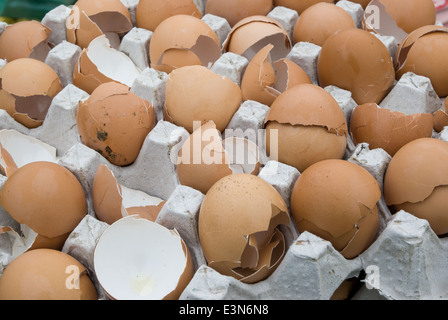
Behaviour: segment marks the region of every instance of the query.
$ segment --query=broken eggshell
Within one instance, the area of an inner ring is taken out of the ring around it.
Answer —
[[[206,259],[209,266],[224,275],[233,277],[244,283],[255,283],[265,279],[274,272],[282,260],[286,250],[285,237],[278,227],[282,225],[289,226],[290,220],[287,206],[280,194],[269,184],[257,176],[249,174],[233,174],[223,178],[213,185],[207,193],[200,208],[198,225],[200,242]]]
[[[282,6],[297,11],[299,15],[303,13],[306,9],[317,3],[322,2],[333,3],[336,1],[332,0],[274,0],[274,6]]]
[[[245,71],[242,79],[241,88],[244,101],[251,100],[270,106],[279,95],[288,89],[295,85],[305,83],[311,84],[312,82],[306,72],[298,65],[288,59],[281,59],[273,63],[271,57],[270,53],[274,46],[271,43],[257,53],[250,62]]]
[[[266,16],[273,8],[273,0],[229,0],[225,1],[219,0],[209,0],[206,2],[205,13],[208,14],[212,14],[226,19],[231,27],[241,20],[248,17],[258,15]]]
[[[74,85],[90,94],[101,84],[113,81],[131,87],[138,76],[140,75],[141,71],[127,55],[111,47],[108,39],[104,35],[98,37],[91,41],[88,47],[82,51],[75,65],[73,76],[73,81]]]
[[[222,140],[221,134],[216,128],[214,123],[211,121],[205,124],[194,131],[183,145],[179,152],[177,163],[177,172],[180,183],[193,188],[205,194],[217,181],[226,176],[235,173],[241,173],[258,174],[260,166],[260,157],[258,146],[247,139],[233,137]]]
[[[152,68],[169,74],[175,69],[185,66],[200,65],[206,67],[210,67],[221,55],[221,46],[217,35],[206,23],[197,17],[185,15],[176,15],[166,19],[157,27],[152,36],[149,48],[149,54]]]
[[[440,133],[447,125],[448,127],[448,99],[446,99],[443,107],[439,110],[433,113],[434,129],[437,133]]]
[[[87,100],[80,101],[77,113],[77,120],[78,130],[82,141],[85,145],[101,154],[111,163],[118,166],[126,166],[132,164],[137,158],[144,141],[149,133],[155,127],[155,112],[153,106],[146,100],[139,97],[130,91],[129,87],[119,83],[109,82],[100,85],[93,92]]]
[[[62,84],[56,72],[49,66],[43,62],[30,58],[21,58],[10,62],[0,69],[0,105],[6,112],[18,122],[28,128],[35,128],[40,126],[43,122],[53,99],[62,89]]]
[[[426,219],[436,234],[441,235],[448,233],[448,207],[445,202],[448,196],[448,173],[445,169],[448,158],[448,143],[442,140],[430,138],[423,138],[412,141],[401,148],[392,159],[387,169],[384,180],[384,193],[386,204],[394,208],[397,212],[403,210],[416,216],[421,219]]]
[[[122,218],[133,215],[138,215],[142,218],[148,219],[154,222],[163,206],[165,201],[159,198],[150,196],[140,191],[130,189],[119,184],[111,170],[105,165],[98,166],[94,179],[91,192],[94,211],[98,219],[110,225]]]
[[[176,230],[170,230],[154,222],[134,216],[128,216],[119,220],[107,228],[100,237],[94,251],[94,267],[99,283],[109,297],[113,300],[177,300],[194,275],[194,267],[190,252],[187,246]]]
[[[291,196],[291,212],[300,233],[307,231],[328,241],[347,259],[353,259],[366,250],[374,241],[379,225],[379,218],[377,204],[381,197],[381,191],[377,181],[368,171],[357,165],[344,160],[332,159],[319,162],[311,166],[303,172],[295,184]]]

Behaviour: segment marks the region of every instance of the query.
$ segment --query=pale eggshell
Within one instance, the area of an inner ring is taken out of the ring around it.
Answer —
[[[381,190],[375,178],[365,169],[357,165],[344,160],[325,160],[312,165],[302,173],[294,186],[291,197],[291,212],[299,231],[303,232],[307,231],[331,242],[336,250],[340,251],[342,255],[348,259],[353,259],[366,250],[374,241],[379,225],[379,218],[377,208],[377,204],[381,197]]]
[[[62,89],[62,84],[56,72],[48,65],[38,60],[30,58],[21,58],[10,62],[0,69],[0,98],[1,108],[3,109],[18,122],[29,128],[36,128],[42,124],[53,99]]]
[[[277,6],[282,6],[295,10],[299,13],[299,15],[303,13],[303,11],[315,4],[322,2],[333,3],[336,1],[332,0],[274,0],[274,5]]]
[[[155,112],[153,107],[150,102],[139,97],[130,91],[130,88],[125,85],[113,82],[109,82],[98,86],[86,101],[80,101],[77,116],[77,123],[81,141],[87,146],[103,155],[109,162],[118,166],[126,166],[132,164],[137,158],[144,141],[149,133],[155,127]]]
[[[411,141],[421,138],[431,138],[433,131],[433,116],[430,114],[421,114],[423,113],[409,115],[399,112],[380,107],[374,103],[370,103],[358,106],[353,111],[350,124],[350,131],[354,144],[363,143],[368,143],[371,149],[381,148],[386,151],[389,155],[394,156],[399,149]]]
[[[318,61],[318,75],[320,85],[324,87],[333,85],[351,92],[353,98],[358,105],[371,102],[380,103],[390,91],[395,81],[395,72],[390,53],[381,41],[372,34],[362,29],[347,29],[339,32],[328,38],[322,48]]]
[[[229,0],[225,1],[219,0],[209,0],[206,2],[205,13],[207,14],[211,14],[225,18],[232,28],[237,22],[243,19],[251,16],[260,15],[264,16],[268,14],[273,8],[273,0]]]
[[[299,17],[293,31],[293,39],[294,43],[303,42],[308,42],[320,46],[322,46],[327,39],[332,35],[342,30],[352,29],[356,28],[354,21],[350,14],[345,10],[332,3],[320,2],[306,9]]]
[[[278,229],[280,225],[289,225],[290,221],[288,210],[286,204],[280,194],[269,184],[257,176],[249,174],[233,174],[223,178],[213,185],[206,195],[200,209],[198,225],[200,240],[204,254],[209,266],[222,274],[233,277],[245,283],[255,283],[265,279],[274,271],[285,255],[285,245],[283,233]]]
[[[136,10],[136,18],[137,26],[151,31],[155,31],[159,24],[169,17],[176,15],[190,15],[200,19],[202,18],[202,14],[196,5],[193,0],[180,0],[170,1],[148,0],[139,0]]]
[[[215,73],[203,66],[186,66],[174,70],[168,77],[166,85],[166,99],[164,108],[165,116],[165,120],[185,128],[191,134],[194,130],[195,121],[201,125],[213,121],[220,132],[224,131],[232,118],[242,103],[242,95],[240,87],[229,78]]]
[[[16,59],[23,58],[34,58],[44,62],[49,52],[53,46],[49,41],[49,37],[51,33],[50,29],[39,22],[34,20],[28,21],[21,21],[7,26],[0,36],[0,58],[10,62]]]
[[[98,296],[94,285],[89,276],[88,271],[81,263],[71,256],[61,251],[49,249],[36,249],[22,254],[11,262],[6,268],[0,280],[0,300],[97,300]]]
[[[446,205],[446,200],[448,196],[448,173],[445,169],[448,158],[448,143],[442,140],[430,138],[421,138],[413,141],[407,144],[398,151],[392,159],[386,171],[384,182],[384,194],[387,205],[394,207],[397,211],[403,210],[420,218],[427,220],[436,234],[440,235],[448,233],[448,208]]]

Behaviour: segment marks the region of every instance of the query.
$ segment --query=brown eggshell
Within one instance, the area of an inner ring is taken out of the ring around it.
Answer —
[[[225,18],[229,23],[231,27],[241,20],[248,17],[258,15],[264,16],[268,14],[273,8],[273,0],[229,0],[225,1],[217,0],[210,0],[206,2],[205,13],[214,15]]]
[[[0,300],[97,300],[98,296],[94,285],[89,276],[86,268],[77,260],[64,252],[48,249],[31,250],[21,255],[11,262],[6,268],[0,280]]]
[[[304,11],[305,10],[313,5],[318,3],[321,2],[333,3],[336,1],[332,0],[274,0],[274,6],[282,6],[295,10],[299,13],[299,15],[303,13]]]
[[[166,92],[165,113],[168,121],[184,128],[192,134],[194,127],[194,122],[197,121],[203,124],[209,121],[213,121],[220,132],[224,131],[235,113],[242,103],[242,95],[240,87],[227,77],[221,76],[202,66],[187,66],[176,69],[169,75],[166,85]]]
[[[136,9],[136,18],[137,26],[151,31],[155,31],[158,25],[166,19],[175,15],[190,15],[195,17],[201,19],[202,15],[193,0],[160,1],[156,0],[140,0]]]
[[[448,114],[446,109],[444,110],[439,110],[434,113],[433,114],[433,119],[434,123],[433,127],[436,132],[439,133],[447,126],[448,126]]]
[[[354,21],[350,14],[345,10],[332,3],[320,2],[306,9],[299,17],[293,31],[293,39],[294,43],[303,42],[309,42],[317,45],[322,46],[328,37],[342,30],[352,29],[356,28]]]
[[[216,61],[221,55],[221,46],[218,38],[215,32],[203,21],[197,17],[185,15],[175,15],[164,20],[153,33],[149,47],[149,54],[152,68],[169,73],[173,70],[184,66],[197,65],[208,66]]]
[[[10,62],[0,69],[0,95],[1,107],[7,111],[10,116],[23,125],[29,128],[34,128],[40,126],[43,122],[53,99],[62,89],[62,84],[56,72],[49,66],[39,60],[28,58],[21,58]]]
[[[77,119],[78,129],[83,143],[87,146],[99,152],[113,164],[120,166],[124,166],[132,164],[138,156],[144,141],[149,133],[155,127],[155,114],[153,106],[147,101],[135,95],[127,86],[113,82],[109,82],[99,86],[86,101],[81,101],[78,108]]]
[[[41,61],[45,61],[47,55],[53,45],[48,42],[51,31],[50,29],[39,22],[34,20],[28,21],[21,21],[7,26],[0,37],[0,58],[10,62],[16,59],[23,58],[35,58]]]
[[[324,87],[333,85],[351,92],[354,100],[359,104],[363,104],[371,102],[380,103],[389,92],[395,80],[395,72],[389,51],[387,49],[380,40],[370,33],[364,30],[358,29],[349,29],[340,32],[330,37],[323,45],[318,61],[318,75],[320,85]]]
[[[73,20],[68,26],[70,26],[66,31],[67,41],[77,45],[83,49],[87,48],[90,42],[94,39],[104,34],[101,30],[98,25],[93,22],[87,15],[84,11],[77,11],[80,13],[75,14],[76,7],[74,7],[71,12],[71,16]]]
[[[355,144],[362,143],[368,143],[371,149],[381,148],[392,156],[402,147],[412,141],[421,138],[431,138],[433,131],[433,116],[430,114],[420,114],[406,115],[400,112],[396,112],[380,107],[374,103],[368,103],[355,108],[351,116],[350,131],[352,137]]]
[[[284,251],[284,238],[277,228],[280,225],[289,225],[289,217],[288,210],[284,201],[278,192],[269,184],[259,177],[248,174],[234,174],[225,177],[217,182],[207,193],[200,209],[198,226],[200,241],[206,258],[210,267],[215,268],[220,273],[234,277],[245,283],[254,283],[263,279],[273,272],[278,263],[283,259]]]
[[[348,259],[353,259],[366,250],[373,242],[379,226],[379,218],[377,208],[377,203],[380,199],[381,191],[377,182],[369,172],[361,167],[344,160],[327,160],[316,163],[303,172],[297,181],[293,189],[291,199],[291,210],[296,224],[300,232],[308,231],[332,243],[336,250],[340,251],[342,255]]]
[[[11,216],[15,220],[21,224],[25,224],[38,234],[48,238],[55,238],[71,232],[86,215],[86,200],[84,192],[79,182],[73,174],[63,166],[49,162],[33,162],[18,169],[13,175],[8,178],[0,192],[0,204]]]

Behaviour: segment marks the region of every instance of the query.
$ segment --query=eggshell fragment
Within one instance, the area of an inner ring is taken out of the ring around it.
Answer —
[[[209,14],[213,14],[224,18],[228,21],[231,27],[232,27],[238,22],[243,19],[251,16],[260,15],[265,16],[272,10],[273,6],[273,0],[230,0],[226,1],[216,0],[210,0],[206,2],[205,12]]]
[[[399,149],[411,141],[421,138],[431,138],[433,131],[433,116],[430,114],[421,113],[409,115],[399,112],[380,107],[374,103],[368,103],[355,108],[351,116],[350,131],[352,137],[355,144],[363,143],[368,143],[371,149],[381,148],[385,150],[389,155],[394,156]]]
[[[38,60],[30,58],[20,58],[6,64],[0,71],[0,108],[4,109],[12,117],[18,122],[28,128],[35,128],[41,126],[53,99],[62,89],[62,84],[56,72],[49,66]]]
[[[0,58],[10,62],[16,59],[23,58],[34,58],[40,61],[44,62],[46,57],[53,46],[49,41],[49,37],[51,33],[51,30],[38,21],[32,20],[27,21],[21,21],[7,26],[0,36]]]
[[[131,87],[138,76],[141,74],[141,70],[137,67],[127,55],[111,47],[109,40],[104,35],[98,37],[91,41],[88,47],[82,51],[75,66],[73,76],[73,81],[74,85],[90,94],[100,85],[104,83],[113,81]]]
[[[168,18],[175,15],[190,15],[195,17],[201,19],[202,15],[199,9],[196,5],[193,0],[160,1],[156,0],[139,0],[136,10],[136,18],[137,26],[154,32],[159,24]]]
[[[344,160],[335,160],[331,159],[319,162],[311,166],[301,174],[293,189],[291,199],[291,211],[300,233],[307,231],[331,242],[336,250],[340,251],[342,255],[348,259],[353,259],[363,252],[373,243],[379,224],[377,204],[381,197],[381,191],[377,181],[368,171],[357,165]]]
[[[445,100],[444,107],[441,109],[433,113],[434,129],[437,133],[440,133],[444,128],[444,127],[448,126],[448,100]]]
[[[313,84],[301,84],[288,89],[277,98],[272,105],[266,118],[264,125],[266,129],[266,151],[272,159],[292,166],[302,172],[313,163],[327,159],[342,159],[347,145],[348,128],[343,112],[336,100],[325,90]]]
[[[221,44],[215,32],[202,20],[193,16],[183,15],[175,15],[164,20],[155,30],[152,37],[149,48],[151,67],[159,71],[169,73],[175,69],[185,66],[200,65],[208,67],[214,63],[221,55]]]
[[[299,0],[301,1],[293,0],[274,0],[274,6],[282,6],[295,10],[299,13],[299,15],[303,13],[305,10],[313,5],[322,2],[333,3],[336,1],[332,0]]]
[[[302,68],[288,59],[282,59],[273,63],[271,59],[270,53],[274,46],[271,43],[257,53],[246,68],[242,79],[241,88],[244,101],[250,100],[259,102],[269,107],[280,94],[292,86],[303,83],[312,83],[309,77]]]
[[[445,169],[448,158],[448,143],[439,139],[427,138],[421,138],[413,141],[407,144],[398,151],[392,159],[385,174],[384,187],[385,202],[394,208],[398,211],[403,210],[416,216],[421,219],[426,219],[436,234],[441,235],[448,233],[448,213],[446,204],[446,200],[448,189],[448,175]]]
[[[87,100],[80,101],[77,116],[77,122],[81,140],[84,144],[100,153],[113,164],[120,166],[124,166],[132,164],[138,156],[144,141],[149,133],[155,127],[155,111],[151,104],[146,100],[140,98],[129,90],[131,89],[125,85],[113,82],[108,82],[97,87]]]
[[[277,267],[284,257],[285,251],[285,241],[283,233],[279,229],[280,225],[289,225],[290,221],[287,207],[282,197],[272,186],[262,179],[256,176],[248,174],[233,174],[223,178],[213,185],[204,198],[199,214],[198,224],[200,241],[209,266],[222,274],[233,277],[245,283],[254,283],[266,279]]]
[[[164,109],[165,120],[173,123],[178,126],[184,127],[190,134],[194,131],[194,122],[198,122],[204,124],[209,121],[213,121],[220,132],[224,131],[242,102],[242,95],[240,87],[229,78],[217,74],[202,66],[185,66],[175,70],[169,75],[166,85],[166,97]]]
[[[188,248],[176,230],[170,230],[154,222],[134,216],[129,216],[119,220],[106,229],[99,239],[94,252],[94,268],[100,284],[109,297],[114,300],[177,300],[193,276],[194,270],[192,259]]]
[[[324,87],[332,85],[352,92],[353,98],[358,104],[362,104],[371,102],[380,103],[389,92],[395,81],[395,72],[392,60],[389,52],[382,42],[372,34],[364,30],[358,29],[348,29],[337,33],[330,37],[324,44],[318,60],[318,75],[320,85]]]
[[[24,253],[11,262],[6,268],[0,280],[0,300],[97,300],[98,296],[94,285],[90,278],[86,267],[74,258],[67,254],[57,250],[45,249],[38,249]]]

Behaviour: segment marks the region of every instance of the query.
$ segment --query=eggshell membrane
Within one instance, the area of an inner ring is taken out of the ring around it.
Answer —
[[[156,30],[159,24],[169,17],[177,15],[190,15],[200,19],[202,18],[202,14],[196,5],[193,0],[172,0],[168,1],[148,0],[140,0],[136,9],[136,20],[138,28],[143,28],[152,31]]]
[[[371,102],[380,103],[389,92],[395,81],[395,72],[389,52],[382,42],[369,32],[359,29],[348,29],[337,33],[327,39],[322,48],[318,61],[318,75],[320,85],[324,87],[333,85],[351,92],[354,100],[359,104],[363,104]]]
[[[368,143],[371,149],[381,148],[392,156],[402,147],[412,141],[421,138],[428,138],[432,137],[433,129],[433,115],[420,113],[406,116],[404,113],[396,112],[384,108],[380,108],[376,103],[368,103],[355,108],[351,116],[350,131],[352,137],[355,144],[362,143]]]
[[[377,204],[381,196],[381,191],[377,182],[369,172],[361,167],[344,160],[326,160],[314,164],[302,173],[294,186],[291,197],[291,209],[294,220],[300,232],[308,231],[332,243],[336,250],[340,251],[342,255],[348,259],[353,259],[368,248],[373,242],[379,226],[379,218],[377,208]]]
[[[209,121],[214,121],[216,127],[220,132],[224,131],[235,113],[242,103],[242,95],[240,87],[229,78],[221,76],[202,66],[186,66],[175,70],[169,75],[166,85],[165,118],[166,120],[183,127],[191,134],[194,128],[194,122],[197,121],[203,124]]]
[[[294,27],[293,34],[294,43],[303,42],[308,42],[313,43],[319,46],[322,46],[328,37],[342,30],[352,29],[356,28],[354,21],[350,14],[345,10],[332,3],[320,2],[306,9],[300,16]]]
[[[333,0],[274,0],[274,6],[282,6],[295,10],[299,13],[299,15],[303,13],[303,11],[315,4],[322,2],[332,3],[336,2]]]
[[[55,71],[49,66],[39,60],[28,58],[21,58],[10,62],[0,69],[0,99],[2,106],[8,113],[12,117],[20,123],[29,128],[36,128],[42,124],[53,99],[62,89],[61,81]]]
[[[24,253],[11,262],[6,268],[0,280],[0,300],[97,300],[98,296],[94,285],[89,277],[87,269],[77,260],[64,252],[48,249],[39,249]],[[72,281],[69,277],[73,277]]]
[[[209,63],[213,63],[221,56],[221,45],[215,32],[204,22],[200,19],[193,16],[183,15],[175,15],[166,19],[157,27],[152,36],[149,48],[149,54],[152,68],[169,73],[173,70],[180,67],[196,64],[207,66]]]
[[[71,232],[86,215],[86,200],[84,192],[79,182],[73,174],[63,166],[50,162],[38,161],[26,165],[20,168],[12,175],[8,178],[0,192],[0,204],[11,216],[15,220],[21,224],[25,224],[38,234],[48,238],[55,238]]]
[[[200,209],[198,226],[200,240],[204,253],[209,265],[223,274],[232,276],[246,283],[253,283],[261,280],[273,272],[272,263],[278,263],[283,257],[284,252],[281,246],[283,236],[278,234],[277,226],[290,224],[288,210],[284,201],[278,192],[269,184],[257,176],[246,174],[233,174],[223,178],[213,185],[206,195]],[[239,268],[250,268],[242,274],[238,274]],[[282,251],[280,255],[274,252],[279,245]]]
[[[50,29],[39,22],[34,20],[30,20],[28,21],[21,21],[7,26],[0,37],[0,58],[10,62],[16,59],[23,58],[29,58],[32,54],[34,49],[41,45],[43,50],[48,54],[52,46],[48,43],[48,39],[51,33]],[[46,55],[38,58],[42,58],[39,60],[45,60]]]
[[[429,26],[415,30],[415,34],[411,33],[406,41],[398,50],[396,63],[398,67],[397,70],[397,79],[400,79],[405,73],[410,72],[429,78],[435,90],[440,97],[444,97],[448,95],[448,63],[444,54],[448,49],[448,28]]]
[[[124,85],[113,82],[109,82],[99,86],[86,101],[80,101],[77,116],[77,123],[82,142],[89,147],[99,152],[113,164],[120,166],[124,166],[132,164],[138,156],[144,141],[149,133],[155,127],[155,112],[153,107],[150,102],[141,98],[130,92],[130,88]]]
[[[259,15],[266,16],[273,8],[273,0],[230,0],[226,1],[214,0],[210,0],[206,2],[205,13],[214,15],[225,18],[229,23],[232,28],[237,22],[238,22],[245,18],[252,16]]]

